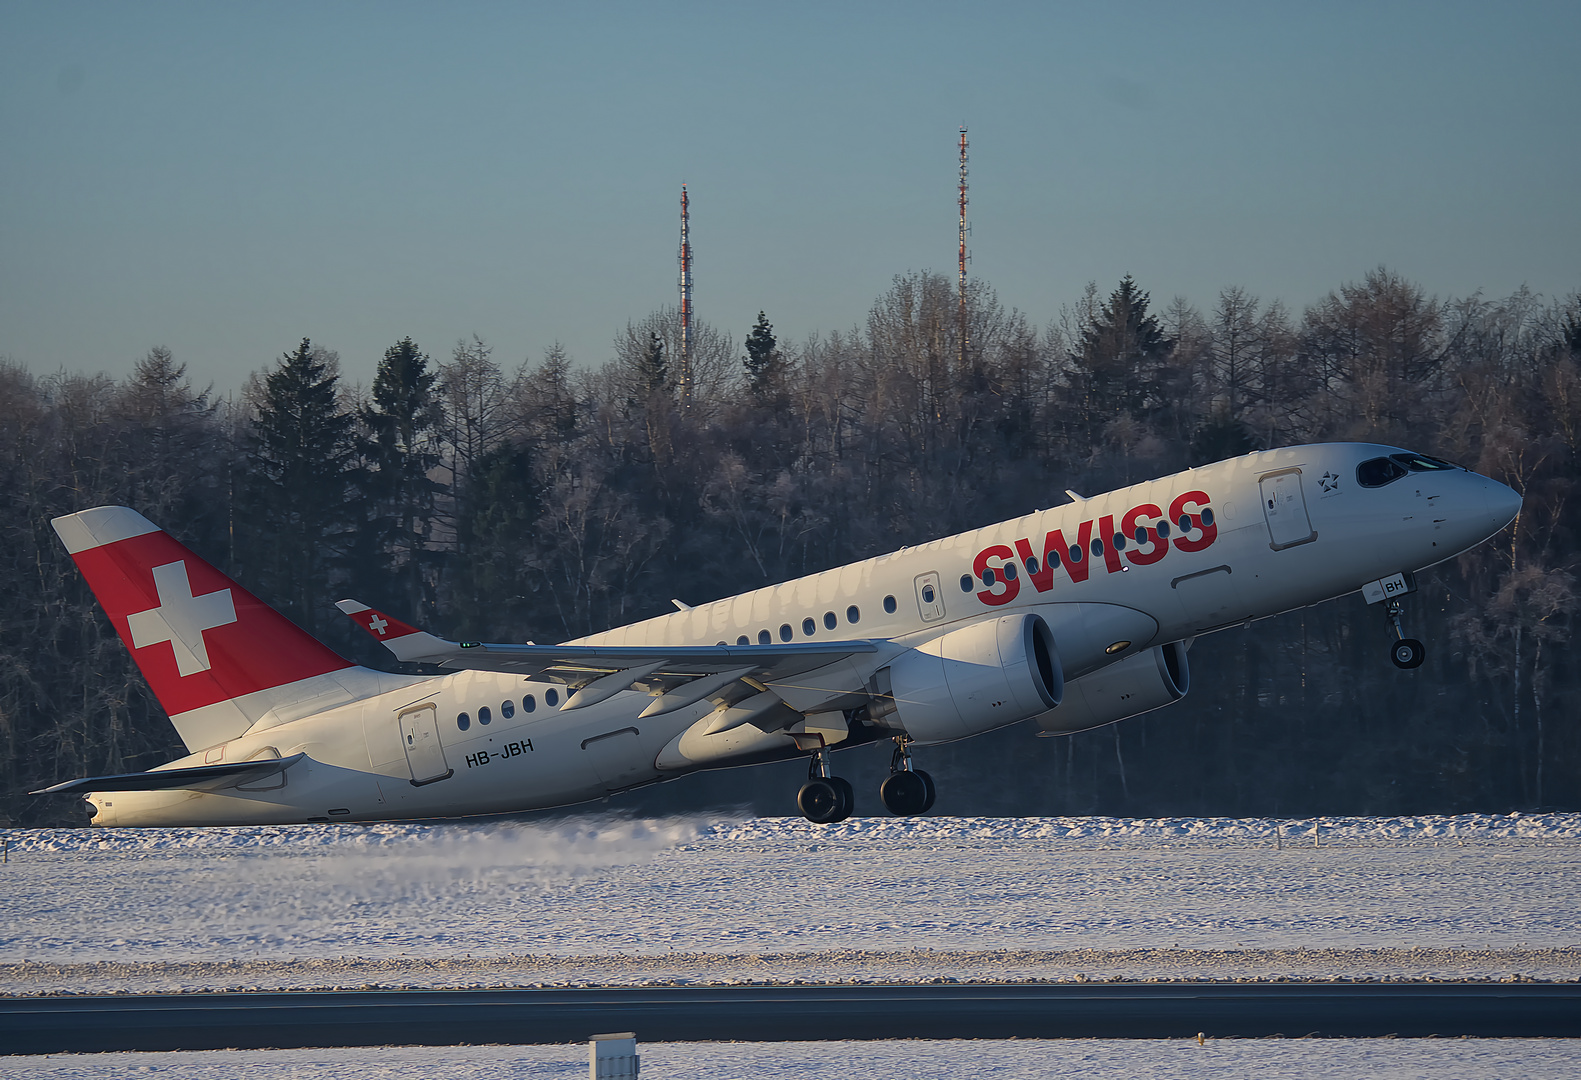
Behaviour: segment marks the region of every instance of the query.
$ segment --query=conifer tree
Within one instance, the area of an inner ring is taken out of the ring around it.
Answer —
[[[1126,275],[1088,324],[1082,328],[1077,348],[1070,355],[1080,406],[1088,425],[1088,437],[1095,442],[1104,423],[1124,415],[1143,420],[1159,404],[1157,393],[1160,371],[1174,345],[1148,310],[1150,299],[1148,293],[1140,289],[1130,275]]]
[[[374,514],[373,533],[379,540],[384,568],[398,583],[390,591],[390,597],[415,615],[432,596],[430,570],[437,565],[438,552],[430,549],[440,485],[429,476],[439,462],[434,435],[440,421],[439,401],[434,389],[438,374],[429,368],[429,359],[408,336],[386,350],[373,382],[371,404],[362,410],[362,422],[369,436],[364,449],[372,469],[369,486]]]
[[[523,554],[532,548],[541,501],[531,448],[525,442],[499,446],[472,463],[457,521],[460,564],[455,571],[460,602],[452,605],[452,612],[462,620],[458,629],[476,637],[497,638],[518,631],[533,572]]]
[[[552,447],[557,451],[552,457],[558,457],[558,450],[572,441],[578,432],[578,403],[573,389],[571,361],[564,347],[557,341],[546,352],[542,364],[535,370],[520,374],[515,392],[522,415],[521,424],[534,444],[541,449]]]
[[[310,629],[322,624],[332,569],[355,524],[348,500],[358,473],[355,461],[354,418],[339,405],[337,359],[305,339],[265,377],[248,438],[252,511],[247,529],[238,531],[245,563],[250,563],[261,586]]]
[[[657,331],[652,331],[646,347],[640,355],[638,375],[642,389],[648,397],[669,393],[671,388],[669,377],[665,342]]]
[[[778,350],[776,337],[764,311],[760,311],[755,324],[745,342],[746,356],[742,359],[750,394],[760,404],[772,403],[783,389],[784,363],[782,355]]]

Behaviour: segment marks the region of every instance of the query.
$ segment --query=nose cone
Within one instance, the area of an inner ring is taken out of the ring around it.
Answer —
[[[1485,482],[1485,499],[1488,510],[1490,528],[1497,533],[1515,519],[1522,506],[1522,496],[1512,488],[1488,478]]]

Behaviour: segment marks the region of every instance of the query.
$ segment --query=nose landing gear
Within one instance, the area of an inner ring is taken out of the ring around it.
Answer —
[[[836,823],[850,817],[854,808],[854,791],[851,784],[842,778],[831,775],[828,757],[829,751],[820,738],[817,746],[813,748],[808,781],[798,791],[797,804],[802,815],[811,822],[822,824]]]
[[[924,813],[934,805],[936,794],[934,783],[928,773],[913,768],[909,751],[909,738],[903,735],[893,737],[896,745],[891,762],[891,774],[880,786],[880,796],[887,810],[898,816],[910,816]]]
[[[1391,646],[1390,652],[1391,660],[1398,669],[1413,669],[1421,666],[1425,658],[1425,648],[1422,642],[1416,639],[1405,637],[1401,619],[1403,606],[1399,599],[1392,599],[1387,602],[1386,613],[1393,627],[1397,639]]]

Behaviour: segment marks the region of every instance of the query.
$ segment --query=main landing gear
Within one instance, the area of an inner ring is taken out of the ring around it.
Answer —
[[[805,818],[813,823],[828,824],[846,820],[854,809],[854,791],[851,784],[842,778],[831,775],[828,759],[829,751],[820,738],[819,744],[812,752],[808,781],[802,786],[797,795],[798,807]]]
[[[1404,605],[1397,599],[1392,599],[1387,602],[1386,613],[1393,627],[1397,639],[1390,647],[1391,660],[1398,669],[1413,669],[1421,666],[1425,658],[1425,648],[1422,642],[1416,639],[1405,637],[1401,619]]]
[[[904,735],[894,736],[895,748],[891,763],[891,774],[880,786],[880,796],[887,810],[898,816],[910,816],[924,813],[934,805],[936,794],[934,782],[928,773],[913,768],[909,751],[909,738]]]
[[[854,790],[847,780],[830,774],[829,749],[820,741],[812,750],[808,781],[799,790],[797,796],[798,809],[807,820],[820,824],[837,823],[850,817],[854,808]],[[907,736],[901,735],[894,738],[896,746],[891,761],[891,775],[880,785],[880,796],[887,810],[898,816],[910,816],[924,813],[934,805],[936,794],[935,786],[930,774],[912,767]]]

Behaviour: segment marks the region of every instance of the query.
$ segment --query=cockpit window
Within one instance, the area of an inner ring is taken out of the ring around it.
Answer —
[[[1424,455],[1410,454],[1396,454],[1391,456],[1392,460],[1401,464],[1413,472],[1454,470],[1458,467],[1447,462]]]
[[[1364,488],[1380,488],[1408,475],[1408,471],[1401,463],[1386,457],[1366,460],[1357,466],[1356,473],[1357,483]]]

